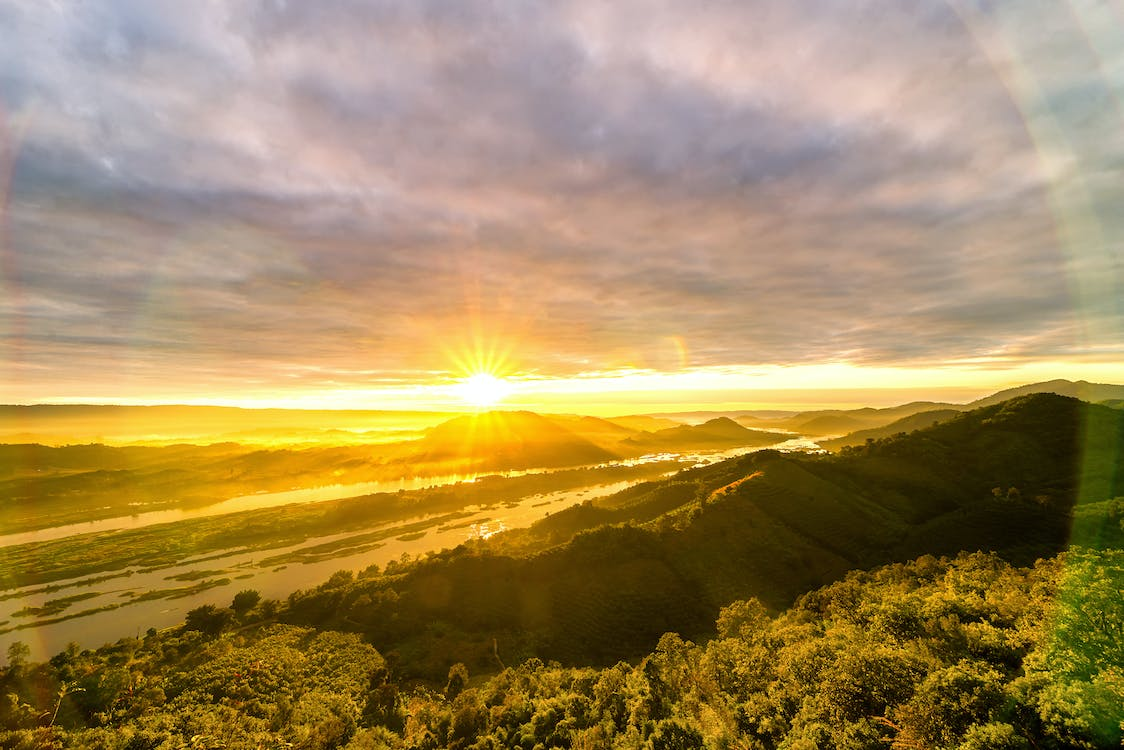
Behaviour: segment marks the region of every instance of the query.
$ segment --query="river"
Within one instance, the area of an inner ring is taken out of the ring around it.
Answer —
[[[32,659],[47,659],[73,642],[90,649],[122,637],[142,635],[148,628],[165,628],[182,622],[187,611],[204,604],[228,605],[236,592],[250,587],[266,598],[285,599],[292,591],[317,586],[338,570],[359,571],[409,555],[413,557],[455,546],[474,538],[485,538],[505,529],[525,527],[551,513],[592,498],[618,492],[639,480],[629,480],[522,497],[518,501],[470,507],[453,518],[419,517],[402,519],[386,525],[312,538],[290,547],[251,551],[237,548],[212,552],[159,569],[130,568],[48,584],[32,586],[0,592],[0,631],[22,625],[27,627],[0,634],[0,650],[19,640],[29,645]],[[366,494],[470,481],[472,477],[428,477],[397,481],[331,486],[243,496],[191,511],[163,511],[85,524],[72,524],[34,532],[34,540],[54,539],[95,530],[131,528],[298,502],[317,502]],[[654,455],[619,463],[631,464],[675,460],[684,468],[748,452],[745,448],[726,451]],[[55,614],[35,616],[23,610],[39,608],[68,597],[75,600]],[[201,585],[211,587],[171,598],[144,598],[157,591]],[[798,450],[807,446],[792,440],[781,447]],[[315,550],[322,545],[333,545],[330,555]],[[385,537],[372,542],[372,532]]]

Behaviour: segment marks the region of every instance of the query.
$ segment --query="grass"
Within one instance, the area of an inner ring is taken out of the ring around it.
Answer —
[[[139,594],[128,592],[122,595],[130,598],[130,604],[159,599],[176,599],[195,595],[211,589],[231,584],[231,578],[222,578],[202,581],[192,586],[179,587],[146,591]]]
[[[38,607],[25,607],[13,613],[13,617],[30,617],[41,618],[56,615],[78,602],[99,596],[98,592],[85,592],[83,593],[51,600]]]

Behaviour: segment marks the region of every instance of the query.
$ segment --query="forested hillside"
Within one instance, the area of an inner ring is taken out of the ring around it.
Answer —
[[[28,665],[17,647],[4,674],[3,747],[210,747],[587,747],[658,748],[737,747],[1061,748],[1119,746],[1124,702],[1124,551],[1124,413],[1042,393],[978,409],[935,426],[826,455],[765,451],[697,468],[553,514],[532,527],[377,570],[341,571],[321,586],[276,603],[244,591],[230,606],[191,611],[186,626],[93,652],[71,649],[43,665]]]
[[[1124,624],[1124,553],[1078,549],[1027,568],[1013,568],[993,554],[969,554],[951,560],[928,557],[849,576],[808,594],[775,617],[755,599],[731,603],[717,616],[716,637],[701,645],[669,632],[643,658],[603,668],[567,667],[535,658],[503,668],[497,663],[490,678],[473,678],[463,664],[455,664],[441,681],[422,685],[399,681],[397,670],[355,636],[268,623],[273,607],[260,605],[226,620],[213,630],[154,633],[93,652],[69,651],[42,665],[22,664],[17,653],[3,676],[0,746],[20,748],[379,748],[771,748],[962,748],[966,749],[1119,747],[1124,717],[1124,651],[1119,633]]]
[[[1033,395],[975,411],[927,430],[872,443],[837,457],[763,451],[636,486],[620,494],[556,513],[528,529],[432,556],[413,565],[354,580],[345,574],[318,590],[290,596],[289,622],[359,632],[398,662],[404,674],[436,679],[458,660],[477,670],[495,665],[495,645],[509,662],[535,656],[571,664],[608,664],[647,653],[665,631],[707,638],[720,607],[751,596],[782,610],[803,593],[843,576],[846,572],[930,554],[956,555],[959,551],[993,551],[1020,565],[1064,550],[1072,539],[1116,547],[1123,541],[1118,516],[1124,481],[1114,467],[1124,465],[1121,412],[1053,395]]]

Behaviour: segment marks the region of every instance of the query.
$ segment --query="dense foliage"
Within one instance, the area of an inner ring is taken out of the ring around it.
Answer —
[[[978,410],[925,430],[870,442],[839,456],[789,455],[768,451],[696,469],[551,516],[527,531],[358,574],[342,570],[318,588],[275,602],[241,590],[228,607],[203,606],[189,612],[185,626],[89,652],[73,647],[44,664],[28,664],[26,647],[12,646],[0,685],[0,747],[25,748],[525,748],[1027,748],[1040,749],[1120,747],[1124,734],[1124,465],[1124,414],[1056,396],[1029,396]]]
[[[188,629],[151,634],[93,652],[66,651],[45,664],[29,665],[15,652],[3,677],[2,747],[177,748],[439,748],[705,748],[1093,748],[1119,746],[1124,735],[1124,553],[1077,549],[1027,568],[1014,568],[991,554],[966,554],[954,559],[928,557],[850,576],[808,594],[775,618],[755,599],[724,607],[717,621],[717,637],[700,646],[667,633],[648,656],[605,668],[568,668],[532,659],[483,679],[471,679],[463,665],[454,665],[443,684],[397,683],[376,651],[352,635],[264,623],[233,623],[218,638]]]

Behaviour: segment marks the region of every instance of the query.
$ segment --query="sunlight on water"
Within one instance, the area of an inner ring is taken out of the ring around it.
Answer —
[[[592,497],[613,494],[633,484],[632,479],[606,484],[593,484],[554,492],[533,494],[503,505],[467,506],[469,516],[441,525],[437,515],[406,518],[380,526],[311,538],[294,545],[254,551],[235,549],[212,551],[155,569],[135,567],[41,585],[0,592],[0,648],[18,640],[30,642],[35,658],[47,658],[61,650],[71,641],[90,647],[140,633],[128,631],[129,623],[144,623],[144,627],[170,627],[182,621],[188,610],[206,604],[226,604],[237,590],[252,587],[268,598],[283,598],[296,589],[316,586],[340,569],[357,571],[399,560],[404,554],[415,557],[470,541],[487,539],[505,530],[528,526],[541,518]],[[70,618],[51,623],[53,616],[36,617],[32,612],[79,594],[84,597],[58,614]],[[179,590],[161,598],[145,599],[152,591]],[[331,555],[317,554],[317,548],[332,547]],[[367,539],[372,532],[381,536],[373,545]],[[198,583],[209,587],[196,592],[190,588]],[[407,533],[407,528],[429,525],[423,529]]]
[[[507,530],[507,525],[502,522],[491,522],[487,523],[472,524],[470,538],[473,539],[481,539],[486,540],[498,533]]]
[[[473,483],[486,476],[514,477],[545,473],[555,469],[531,468],[531,469],[405,478],[344,485],[340,484],[243,495],[202,507],[144,512],[95,521],[67,524],[32,531],[0,535],[0,547],[53,540],[86,533],[134,529],[159,524],[281,506],[292,503],[322,502],[379,493],[421,489],[460,483]],[[745,447],[718,451],[703,451],[688,453],[667,452],[647,454],[640,457],[574,467],[574,469],[592,469],[639,466],[675,460],[685,467],[696,467],[749,452]],[[817,450],[815,443],[802,438],[785,442],[774,447],[781,450]]]
[[[355,570],[454,547],[468,541],[488,539],[506,530],[526,527],[553,513],[596,497],[613,494],[636,483],[631,479],[604,484],[594,482],[562,491],[532,494],[504,504],[475,505],[464,508],[466,515],[445,523],[437,516],[408,517],[383,525],[311,538],[286,547],[252,551],[236,548],[209,551],[161,568],[130,567],[101,574],[0,592],[0,648],[16,640],[30,641],[36,658],[48,658],[72,641],[91,647],[135,633],[127,631],[128,623],[144,623],[146,627],[168,627],[181,622],[187,611],[203,604],[226,604],[234,592],[250,586],[268,598],[283,598],[296,589],[315,586],[340,569]],[[0,538],[0,546],[64,537],[95,530],[134,528],[166,522],[304,502],[319,502],[374,493],[461,483],[472,483],[489,476],[514,477],[548,471],[540,469],[464,476],[458,475],[321,487],[241,496],[197,510],[156,512],[85,524],[74,524]],[[684,469],[704,465],[753,451],[743,448],[712,452],[660,453],[576,468],[593,469],[670,463]],[[780,446],[797,451],[799,440]],[[151,591],[172,592],[152,598]],[[61,607],[57,614],[45,614],[53,607]]]

